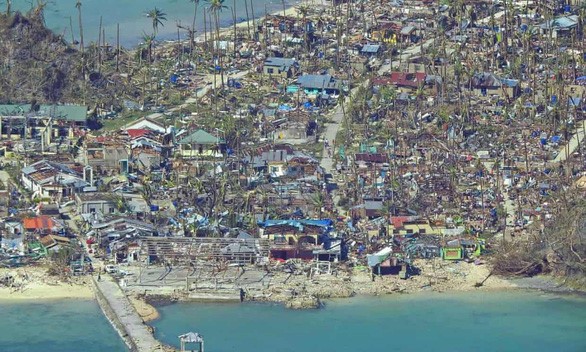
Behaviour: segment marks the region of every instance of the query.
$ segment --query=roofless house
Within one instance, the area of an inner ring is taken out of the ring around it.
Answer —
[[[38,105],[32,108],[31,104],[9,104],[7,105],[0,105],[0,124],[1,138],[15,139],[22,138],[29,138],[37,136],[41,136],[43,143],[49,145],[54,138],[63,137],[73,138],[77,129],[79,129],[87,127],[87,107],[78,105]]]

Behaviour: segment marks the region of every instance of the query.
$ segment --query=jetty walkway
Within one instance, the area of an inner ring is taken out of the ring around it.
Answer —
[[[134,308],[131,303],[117,283],[109,276],[103,275],[99,282],[94,276],[93,280],[96,290],[96,297],[101,309],[125,342],[129,348],[131,352],[142,352],[165,351],[164,347],[160,343],[156,341],[149,328],[143,321]]]

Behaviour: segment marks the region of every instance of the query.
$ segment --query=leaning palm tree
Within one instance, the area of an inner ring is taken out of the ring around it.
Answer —
[[[155,8],[151,10],[147,13],[147,17],[151,17],[153,29],[155,36],[158,32],[159,25],[164,27],[164,21],[168,20],[167,19],[166,17],[168,15],[156,7]]]

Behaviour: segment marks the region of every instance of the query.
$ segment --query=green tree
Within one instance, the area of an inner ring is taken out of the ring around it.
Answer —
[[[154,35],[158,34],[158,30],[159,26],[163,26],[164,28],[164,21],[168,20],[167,19],[166,17],[168,15],[156,7],[154,9],[150,10],[147,14],[147,16],[151,18],[154,34]]]
[[[318,214],[318,218],[321,219],[322,217],[323,208],[325,205],[325,199],[322,193],[318,191],[318,193],[313,194],[310,200],[315,210]]]
[[[141,59],[142,57],[142,52],[146,50],[147,52],[147,56],[149,64],[152,60],[152,47],[154,42],[155,36],[154,34],[148,34],[145,32],[143,32],[142,41],[141,45],[139,46],[139,50],[138,54]]]

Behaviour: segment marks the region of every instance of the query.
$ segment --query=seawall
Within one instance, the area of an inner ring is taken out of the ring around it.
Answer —
[[[103,276],[101,281],[97,281],[94,276],[93,281],[95,288],[95,293],[97,301],[106,317],[127,345],[131,352],[142,352],[165,351],[164,347],[160,343],[156,341],[149,328],[140,317],[122,290],[112,278]]]

